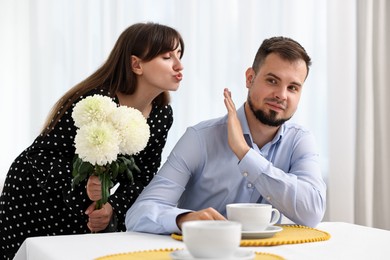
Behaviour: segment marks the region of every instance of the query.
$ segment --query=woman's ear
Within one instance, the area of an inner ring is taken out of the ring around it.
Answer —
[[[133,72],[138,75],[142,75],[143,71],[142,72],[141,59],[136,56],[132,55],[131,58],[131,67]]]

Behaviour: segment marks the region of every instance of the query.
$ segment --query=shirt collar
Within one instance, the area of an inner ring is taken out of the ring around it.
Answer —
[[[244,135],[247,134],[251,135],[250,134],[250,132],[246,116],[244,107],[244,103],[237,111],[237,115],[239,120],[240,120],[242,129]],[[252,137],[251,138],[252,140]]]

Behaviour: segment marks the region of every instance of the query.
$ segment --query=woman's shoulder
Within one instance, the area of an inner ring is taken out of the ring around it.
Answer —
[[[160,105],[153,104],[153,105],[149,118],[157,118],[168,119],[173,118],[173,112],[172,108],[169,104],[160,106]]]
[[[108,96],[110,97],[112,96],[110,92],[108,90],[101,88],[95,88],[91,90],[90,90],[84,94],[80,97],[81,99],[89,96],[98,95]]]
[[[118,105],[119,101],[114,97],[113,98],[111,94],[108,90],[101,88],[94,88],[82,94],[75,93],[78,95],[77,99],[73,102],[72,106],[73,107],[80,101],[87,97],[97,95],[107,96],[113,99],[113,101],[117,103]],[[70,108],[72,109],[74,108]]]
[[[169,130],[173,123],[173,116],[172,109],[170,105],[159,106],[154,104],[152,110],[147,119],[147,121],[150,127],[152,132],[158,131],[160,133],[165,133]]]

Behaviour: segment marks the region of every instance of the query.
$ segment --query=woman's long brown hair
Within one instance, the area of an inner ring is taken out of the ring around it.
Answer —
[[[167,26],[154,23],[137,23],[127,28],[120,36],[117,41],[106,62],[90,76],[66,92],[54,105],[42,129],[41,134],[46,135],[51,131],[65,112],[77,100],[82,96],[93,89],[104,89],[108,91],[113,98],[118,92],[126,94],[133,94],[137,86],[137,79],[131,68],[131,56],[134,55],[145,61],[149,61],[159,55],[176,49],[180,43],[181,49],[181,57],[183,56],[184,50],[184,42],[179,32],[172,28]],[[169,104],[170,99],[169,92],[165,91],[154,99],[154,103],[161,106]]]

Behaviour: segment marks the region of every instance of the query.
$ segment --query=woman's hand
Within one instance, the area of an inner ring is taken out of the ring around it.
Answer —
[[[113,210],[112,206],[108,203],[104,204],[101,209],[95,209],[96,203],[97,202],[93,202],[87,209],[85,213],[86,214],[88,215],[89,219],[87,225],[91,232],[98,232],[102,230],[106,229],[113,215]]]
[[[101,199],[102,197],[101,183],[99,177],[94,175],[91,175],[88,180],[87,183],[86,188],[87,194],[90,200],[93,201],[97,201]]]

